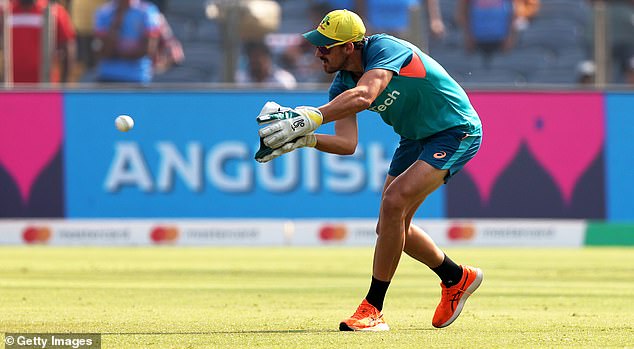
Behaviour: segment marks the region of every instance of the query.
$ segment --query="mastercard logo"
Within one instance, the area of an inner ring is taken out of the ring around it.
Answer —
[[[322,227],[319,231],[319,237],[321,241],[328,242],[341,241],[346,239],[347,235],[347,229],[345,225],[341,224],[335,225],[326,225]]]
[[[163,243],[172,243],[178,240],[180,234],[178,228],[174,226],[158,226],[153,228],[150,234],[150,237],[153,242],[158,244]]]
[[[22,233],[23,241],[29,244],[42,244],[46,243],[50,240],[51,236],[51,228],[44,226],[27,226]]]
[[[447,236],[449,240],[472,240],[475,236],[476,230],[474,225],[470,224],[455,224],[450,226],[447,232]]]

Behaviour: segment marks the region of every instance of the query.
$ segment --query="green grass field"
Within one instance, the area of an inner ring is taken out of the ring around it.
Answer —
[[[367,291],[370,277],[372,248],[190,248],[168,247],[114,248],[4,247],[0,247],[0,338],[7,332],[102,332],[103,348],[216,348],[220,347],[339,348],[362,347],[407,348],[581,348],[634,347],[634,249],[600,248],[570,249],[486,249],[464,248],[447,249],[447,253],[456,261],[482,267],[485,277],[481,287],[469,300],[461,316],[449,327],[440,330],[431,327],[431,318],[440,295],[439,280],[430,270],[404,256],[388,293],[384,313],[392,330],[384,333],[343,333],[337,331],[339,321],[352,314]]]

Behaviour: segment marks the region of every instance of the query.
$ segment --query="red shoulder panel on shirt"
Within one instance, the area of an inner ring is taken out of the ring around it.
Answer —
[[[424,65],[419,56],[414,52],[411,60],[408,65],[401,68],[398,75],[409,77],[420,78],[424,78],[426,75],[426,70]]]

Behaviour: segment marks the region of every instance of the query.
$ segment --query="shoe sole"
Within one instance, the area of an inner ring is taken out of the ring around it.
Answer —
[[[481,284],[483,280],[483,273],[481,269],[475,267],[476,273],[476,278],[467,289],[464,293],[459,302],[454,313],[450,319],[446,322],[439,326],[434,326],[439,328],[448,327],[451,323],[455,321],[460,314],[466,301],[471,294],[473,294]]]
[[[360,329],[355,329],[349,326],[344,322],[341,322],[339,326],[339,330],[342,331],[356,331],[369,332],[388,331],[389,327],[386,323],[382,323],[377,325],[373,327],[364,328]]]

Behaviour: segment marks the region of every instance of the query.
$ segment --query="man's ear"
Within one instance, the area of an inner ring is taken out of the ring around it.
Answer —
[[[345,45],[345,49],[346,53],[350,54],[351,53],[354,51],[354,44],[351,42],[349,42],[344,44]]]

